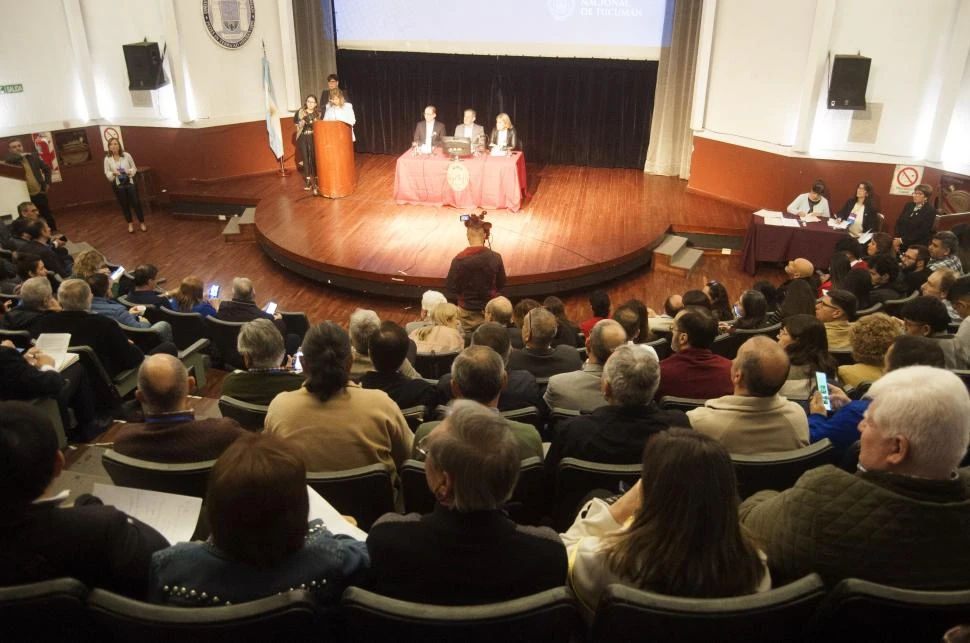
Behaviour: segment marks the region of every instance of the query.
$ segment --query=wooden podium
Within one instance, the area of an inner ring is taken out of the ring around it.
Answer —
[[[356,179],[352,133],[351,127],[340,121],[327,121],[319,120],[314,123],[314,145],[320,195],[330,198],[340,198],[350,195],[354,190]]]

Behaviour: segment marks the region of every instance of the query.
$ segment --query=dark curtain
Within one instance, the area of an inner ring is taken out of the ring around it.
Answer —
[[[643,168],[646,156],[658,67],[657,61],[627,61],[370,52],[337,49],[337,62],[342,85],[350,93],[356,116],[357,151],[370,153],[399,154],[410,146],[415,125],[422,119],[424,105],[434,104],[449,134],[453,133],[465,107],[473,107],[488,136],[500,111],[508,113],[521,140],[528,161],[603,167]]]

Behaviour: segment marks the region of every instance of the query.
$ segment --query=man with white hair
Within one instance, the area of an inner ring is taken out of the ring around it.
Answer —
[[[970,442],[970,396],[960,378],[944,370],[926,366],[913,366],[892,371],[873,383],[868,395],[872,400],[859,426],[861,435],[858,471],[852,474],[828,465],[806,472],[791,489],[782,492],[762,491],[745,500],[740,509],[742,522],[757,538],[776,579],[792,579],[817,571],[829,586],[849,577],[906,588],[939,590],[965,588],[970,577],[970,561],[966,545],[970,527],[970,472],[957,470]]]
[[[656,354],[625,344],[616,348],[605,364],[601,383],[603,395],[607,404],[596,409],[590,414],[572,418],[558,426],[545,460],[548,473],[553,475],[561,458],[572,457],[608,464],[632,464],[641,461],[644,446],[651,435],[674,426],[691,427],[686,414],[677,410],[662,410],[653,399],[660,382],[660,370]]]
[[[348,333],[349,333],[353,358],[350,373],[350,378],[355,381],[359,381],[367,372],[376,370],[369,356],[369,343],[373,335],[381,330],[381,320],[374,310],[357,308],[350,316]],[[409,360],[405,359],[402,363],[399,372],[411,379],[417,379],[422,377],[414,368]],[[410,347],[409,354],[413,354]],[[416,352],[416,345],[413,351]]]
[[[20,295],[20,303],[5,314],[0,321],[0,327],[9,330],[32,330],[33,325],[44,316],[50,313],[60,311],[60,306],[54,298],[50,282],[46,276],[38,276],[27,279],[21,286]]]
[[[303,375],[284,365],[286,354],[283,337],[273,323],[266,319],[257,319],[246,323],[241,327],[237,340],[237,350],[243,359],[246,371],[236,370],[226,376],[222,385],[222,394],[245,402],[268,406],[274,397],[281,392],[300,389],[304,381]]]
[[[601,382],[605,363],[616,348],[627,341],[627,335],[622,326],[615,320],[604,319],[595,324],[586,340],[587,359],[580,370],[550,376],[543,398],[549,408],[559,408],[590,412],[607,404],[603,394]]]
[[[262,310],[256,302],[254,285],[250,279],[243,277],[235,277],[232,283],[232,299],[228,301],[222,301],[219,306],[215,317],[223,321],[234,322],[247,322],[256,319],[267,319],[273,322],[285,339],[285,345],[288,354],[293,354],[299,349],[300,337],[294,334],[288,334],[286,325],[280,312],[271,314]]]
[[[407,323],[405,327],[405,332],[409,335],[419,328],[432,325],[431,315],[437,305],[443,303],[447,303],[446,297],[440,292],[432,290],[428,290],[423,293],[421,303],[421,318],[417,321]]]

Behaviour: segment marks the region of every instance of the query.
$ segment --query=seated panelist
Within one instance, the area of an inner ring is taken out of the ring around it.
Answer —
[[[473,146],[483,145],[485,137],[483,126],[476,123],[477,112],[473,109],[469,108],[464,110],[462,124],[456,125],[454,136],[469,138]]]
[[[830,217],[830,212],[829,203],[824,195],[825,191],[825,184],[821,179],[817,179],[812,185],[811,190],[807,193],[800,194],[787,206],[787,213],[802,217],[813,215],[821,217]]]
[[[519,147],[519,143],[518,138],[509,116],[505,113],[500,113],[496,118],[496,126],[491,133],[489,146],[493,152],[497,151],[509,151]]]
[[[432,105],[427,105],[424,111],[424,120],[418,123],[416,126],[413,139],[413,144],[420,147],[423,153],[430,153],[432,148],[440,145],[441,140],[446,134],[446,129],[444,124],[436,120],[436,107]]]

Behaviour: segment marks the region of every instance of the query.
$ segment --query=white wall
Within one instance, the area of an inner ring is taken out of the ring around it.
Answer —
[[[233,51],[220,46],[209,36],[202,18],[201,3],[195,0],[31,0],[0,0],[0,12],[6,25],[16,25],[17,37],[0,39],[0,84],[24,83],[24,94],[0,95],[0,136],[83,125],[89,123],[81,82],[86,66],[72,50],[71,29],[84,37],[90,61],[88,69],[94,90],[94,114],[102,123],[172,127],[201,127],[258,120],[264,116],[261,64],[262,46],[265,42],[278,104],[283,108],[298,108],[299,95],[288,96],[286,80],[278,3],[290,0],[255,0],[256,26],[247,44]],[[121,45],[147,39],[168,47],[166,74],[172,82],[151,94],[151,106],[134,106]],[[180,123],[176,87],[179,80],[185,88],[185,122]],[[74,2],[80,6],[80,21],[67,18]],[[171,70],[170,61],[177,58],[182,64]]]
[[[940,151],[929,149],[934,133],[947,134],[942,165],[970,166],[970,152],[966,143],[970,129],[970,60],[964,61],[970,36],[967,17],[970,12],[970,0],[933,0],[929,4],[901,0],[707,0],[715,9],[714,29],[701,38],[710,38],[711,51],[710,66],[708,85],[696,89],[707,93],[701,119],[695,113],[693,123],[703,123],[696,135],[782,154],[799,155],[795,150],[807,150],[810,157],[880,162],[922,161]],[[852,142],[848,139],[854,112],[825,108],[831,55],[859,53],[872,59],[866,101],[882,107],[873,142]],[[804,148],[796,144],[800,125],[807,138]],[[955,65],[949,58],[961,51]],[[964,172],[967,167],[949,167]],[[958,145],[952,138],[963,137]]]

